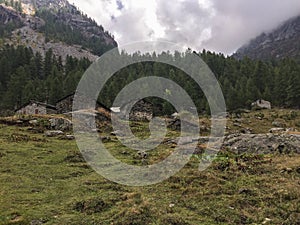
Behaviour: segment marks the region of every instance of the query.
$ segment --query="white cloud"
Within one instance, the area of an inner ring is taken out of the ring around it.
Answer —
[[[120,45],[132,42],[147,40],[163,39],[181,44],[183,46],[188,46],[199,51],[204,48],[218,52],[231,53],[251,39],[264,31],[270,30],[285,20],[300,13],[300,0],[289,0],[287,1],[277,0],[178,0],[174,1],[156,0],[69,0],[74,2],[79,8],[93,18],[106,29],[113,34]]]

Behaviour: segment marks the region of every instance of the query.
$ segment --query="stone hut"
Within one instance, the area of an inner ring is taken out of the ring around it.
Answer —
[[[76,94],[73,93],[69,95],[68,95],[61,99],[56,102],[57,113],[60,114],[68,113],[72,111],[74,95]]]
[[[76,93],[72,93],[72,94],[66,96],[58,101],[57,100],[56,106],[58,115],[59,114],[64,114],[71,113],[73,110],[73,102],[75,94]],[[109,112],[110,114],[110,110],[105,106],[99,102],[97,101],[96,103],[96,107],[97,111],[105,112]],[[80,99],[85,102],[88,101],[88,98],[83,95],[79,95]],[[85,111],[88,110],[95,110],[93,109],[84,109]]]
[[[251,104],[252,108],[267,109],[271,109],[271,103],[269,101],[265,101],[265,100],[260,99],[255,102]]]
[[[55,106],[40,102],[32,100],[30,102],[24,105],[15,111],[17,115],[39,115],[52,114],[56,114],[56,108]]]

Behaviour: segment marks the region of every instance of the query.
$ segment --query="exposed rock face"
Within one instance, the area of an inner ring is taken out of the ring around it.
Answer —
[[[3,4],[1,4],[0,7],[0,21],[2,24],[6,24],[13,21],[13,22],[17,22],[21,24],[22,23],[22,19],[20,15],[15,10],[10,7],[7,7]]]
[[[237,52],[234,56],[240,59],[247,56],[253,59],[267,60],[272,59],[281,59],[287,57],[300,57],[300,44],[299,46],[300,38],[300,16],[289,20],[282,25],[276,29],[269,33],[264,33],[252,40],[249,44],[242,47]]]
[[[54,13],[59,21],[63,21],[67,24],[75,28],[78,28],[87,38],[92,37],[97,37],[103,39],[106,43],[110,45],[117,46],[117,44],[108,32],[104,31],[103,27],[98,25],[93,21],[86,16],[81,14],[81,13],[75,6],[71,4],[66,0],[36,0],[32,2],[34,2],[35,8],[39,9],[46,8]],[[30,0],[21,0],[25,3],[29,4]]]
[[[18,29],[12,32],[12,35],[10,39],[5,42],[12,45],[22,45],[31,48],[35,54],[38,52],[43,56],[45,56],[45,54],[48,50],[52,49],[54,55],[62,58],[64,63],[67,56],[72,56],[79,59],[86,58],[93,62],[99,57],[86,50],[82,49],[82,47],[77,45],[70,46],[62,42],[53,41],[47,42],[45,36],[41,33],[36,30],[32,29],[33,23],[36,24],[35,21],[27,26]]]
[[[239,154],[244,153],[266,154],[278,152],[281,153],[289,153],[293,152],[296,153],[300,153],[300,135],[296,135],[290,134],[283,133],[279,134],[238,134],[230,135],[225,138],[224,147],[229,148]]]
[[[210,138],[212,137],[205,136],[198,138],[189,137],[182,139],[179,143],[179,138],[173,139],[167,139],[162,143],[172,146],[176,146],[178,143],[182,145],[187,145],[194,142],[199,142],[198,146],[194,154],[202,154],[207,147],[208,149],[208,143],[210,140],[210,147],[216,146],[217,147],[221,145],[221,149],[225,150],[229,149],[237,154],[272,154],[276,153],[283,154],[295,153],[300,154],[300,133],[278,132],[280,133],[256,134],[234,134],[226,136],[224,139],[220,137]],[[209,149],[214,151],[214,148]]]
[[[106,49],[110,49],[118,45],[112,36],[94,21],[78,10],[75,6],[70,4],[67,0],[21,0],[23,8],[23,12],[22,14],[10,7],[7,7],[3,4],[0,5],[0,23],[5,24],[12,22],[17,25],[15,29],[8,32],[11,33],[11,37],[6,39],[4,43],[16,46],[21,45],[32,48],[34,53],[38,52],[44,55],[50,48],[57,57],[62,56],[63,62],[68,55],[77,58],[87,58],[91,61],[95,61],[99,56],[91,53],[93,51],[80,45],[70,44],[60,40],[60,39],[51,40],[47,39],[43,28],[49,21],[43,19],[37,16],[37,12],[44,10],[49,11],[57,22],[64,24],[81,35],[84,40],[98,41],[96,43],[101,43],[101,48]]]

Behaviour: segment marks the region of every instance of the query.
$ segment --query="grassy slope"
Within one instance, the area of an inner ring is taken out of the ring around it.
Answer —
[[[189,164],[177,174],[166,181],[156,185],[141,188],[118,185],[104,179],[90,168],[86,164],[82,159],[74,141],[67,141],[54,138],[45,138],[40,134],[29,133],[26,128],[12,126],[0,125],[0,224],[122,224],[175,224],[179,225],[188,224],[262,224],[268,218],[272,220],[266,224],[297,224],[300,220],[300,155],[247,156],[237,161],[235,154],[223,153],[207,171],[203,172],[198,171],[198,158],[193,158]],[[129,149],[127,155],[120,155],[125,149],[117,142],[112,142],[107,143],[114,155],[126,162],[133,164],[141,163]],[[162,146],[150,155],[150,161],[156,161],[164,155],[169,153],[167,146]]]

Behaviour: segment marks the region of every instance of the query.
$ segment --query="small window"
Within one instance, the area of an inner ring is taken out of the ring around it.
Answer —
[[[37,109],[35,109],[35,114],[39,114],[39,110]]]

